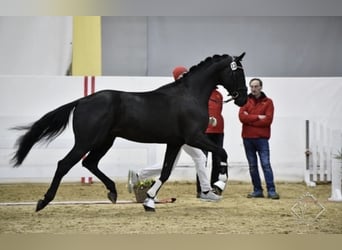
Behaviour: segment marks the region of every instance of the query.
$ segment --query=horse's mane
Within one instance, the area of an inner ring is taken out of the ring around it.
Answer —
[[[204,67],[206,67],[209,65],[207,64],[212,64],[227,58],[230,56],[226,54],[222,55],[215,55],[211,57],[207,57],[206,59],[202,61],[198,64],[191,67],[189,71],[189,73],[193,72],[197,70],[199,70]]]
[[[206,67],[209,67],[207,66],[217,62],[229,58],[227,57],[231,57],[227,54],[222,54],[224,55],[213,55],[212,57],[208,57],[204,60],[200,62],[200,63],[191,67],[187,73],[183,75],[184,76],[175,82],[180,81],[184,78]]]
[[[206,68],[214,63],[216,63],[222,60],[224,60],[230,57],[228,54],[225,54],[221,55],[214,55],[210,57],[208,57],[196,65],[192,66],[187,73],[186,73],[179,79],[169,84],[163,86],[157,89],[163,89],[171,87],[175,85],[182,84],[182,81],[186,80],[187,77],[203,69],[204,68]]]

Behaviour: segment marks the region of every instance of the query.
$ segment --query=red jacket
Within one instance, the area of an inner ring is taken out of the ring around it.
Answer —
[[[224,133],[224,120],[222,114],[223,99],[222,95],[219,91],[215,90],[212,91],[208,104],[208,109],[209,117],[215,117],[217,121],[217,124],[214,128],[212,125],[208,125],[208,127],[206,131],[206,133]]]
[[[248,101],[244,106],[240,108],[239,113],[239,118],[242,123],[242,138],[265,138],[269,139],[271,135],[271,125],[273,120],[274,108],[273,101],[269,98],[262,92],[261,98],[256,99],[251,93],[248,97]],[[266,119],[259,119],[257,115],[266,115]],[[244,113],[247,112],[248,114]]]

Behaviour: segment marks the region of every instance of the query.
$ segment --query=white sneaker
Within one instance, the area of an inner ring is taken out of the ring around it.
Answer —
[[[201,192],[200,197],[201,200],[203,201],[216,202],[221,200],[221,196],[217,195],[211,190],[209,192],[205,194],[206,193]]]
[[[128,175],[128,186],[127,184],[128,192],[131,193],[132,193],[134,185],[139,181],[139,176],[135,171],[131,170],[129,170]]]

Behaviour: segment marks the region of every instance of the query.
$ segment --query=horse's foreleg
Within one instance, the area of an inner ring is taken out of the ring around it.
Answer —
[[[222,151],[218,158],[220,158],[220,164],[218,172],[219,172],[218,180],[213,184],[213,187],[218,195],[221,195],[223,192],[225,190],[228,179],[228,161],[227,163],[228,157],[226,151],[222,148],[218,149]]]
[[[143,204],[145,211],[150,211],[154,212],[155,210],[155,203],[154,199],[162,186],[168,179],[171,173],[178,154],[181,147],[181,146],[170,145],[168,144],[167,146],[160,178],[155,181],[151,187],[147,192],[147,197],[144,202]]]
[[[40,211],[41,210],[46,206],[53,200],[55,196],[59,186],[62,179],[68,172],[82,157],[85,153],[85,151],[78,149],[74,146],[74,148],[70,151],[66,157],[58,162],[57,169],[54,176],[51,184],[48,190],[44,196],[44,199],[39,200],[36,207],[36,212]]]

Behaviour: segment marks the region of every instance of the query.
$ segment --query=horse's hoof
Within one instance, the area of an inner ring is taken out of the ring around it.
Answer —
[[[109,192],[107,195],[108,199],[114,204],[116,203],[117,199],[117,194],[112,192]]]
[[[218,187],[214,185],[213,185],[212,189],[213,187],[213,192],[217,195],[222,196],[222,192],[223,193],[221,189]]]
[[[36,211],[37,212],[43,209],[48,203],[47,203],[43,200],[41,199],[37,202]]]
[[[155,208],[146,206],[147,205],[143,205],[143,206],[145,210],[145,212],[155,212]]]
[[[150,198],[148,197],[144,200],[143,205],[143,206],[146,212],[155,212],[155,202],[153,198]]]
[[[219,180],[217,181],[213,184],[213,189],[216,191],[218,192],[215,194],[222,195],[223,191],[225,190],[226,184],[224,181]]]

